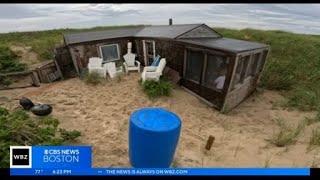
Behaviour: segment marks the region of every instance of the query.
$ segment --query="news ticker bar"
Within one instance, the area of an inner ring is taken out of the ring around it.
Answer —
[[[15,176],[39,176],[43,175],[44,176],[67,175],[78,176],[76,175],[103,176],[163,176],[167,175],[184,176],[248,176],[306,176],[310,176],[310,168],[89,168],[83,169],[79,168],[75,169],[51,169],[46,168],[42,169],[36,168],[11,168],[10,171],[10,175]]]

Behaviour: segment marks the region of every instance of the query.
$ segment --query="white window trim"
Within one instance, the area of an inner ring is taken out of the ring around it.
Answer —
[[[103,62],[110,62],[120,60],[120,53],[119,44],[105,44],[107,45],[103,45],[99,46],[100,54],[100,55],[103,60]],[[109,60],[108,61],[104,60],[102,50],[103,47],[110,46],[112,46],[115,45],[117,46],[118,56],[118,58]]]

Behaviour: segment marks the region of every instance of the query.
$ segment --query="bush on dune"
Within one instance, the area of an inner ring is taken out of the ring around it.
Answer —
[[[92,85],[96,85],[100,84],[104,82],[104,78],[101,77],[98,73],[94,72],[91,73],[85,72],[83,76],[83,79],[86,84]]]
[[[18,57],[18,56],[13,53],[7,46],[0,46],[0,73],[5,73],[14,72],[23,71],[26,69],[26,65],[22,63],[19,62]]]
[[[162,96],[169,96],[172,90],[172,86],[170,82],[166,80],[162,79],[161,78],[158,82],[150,80],[146,80],[146,81],[142,83],[142,86],[144,91],[147,95],[148,97],[152,99],[155,98]]]
[[[59,124],[58,120],[49,116],[47,117],[31,118],[26,112],[22,110],[18,110],[11,112],[4,108],[0,107],[0,167],[5,168],[9,167],[9,147],[16,145],[59,145],[71,143],[78,137],[82,134],[78,131],[69,131],[64,129],[58,128]]]

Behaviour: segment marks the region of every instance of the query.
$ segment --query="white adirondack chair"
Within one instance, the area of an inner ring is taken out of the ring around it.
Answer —
[[[121,66],[118,70],[116,67],[115,62],[110,62],[103,65],[106,67],[108,75],[111,77],[109,78],[113,78],[115,77],[121,73],[123,72],[122,68]]]
[[[140,62],[136,60],[135,61],[136,54],[131,53],[127,53],[127,54],[123,56],[123,57],[125,61],[124,64],[123,62],[125,68],[125,72],[128,74],[129,71],[136,71],[140,72]]]
[[[131,51],[132,47],[132,43],[130,42],[128,42],[127,46],[128,50],[127,55],[126,53],[123,57],[125,61],[124,64],[123,62],[125,68],[125,72],[128,74],[129,71],[136,71],[140,72],[140,62],[135,60],[136,54],[132,53]]]
[[[152,80],[159,81],[160,77],[161,76],[166,65],[166,61],[165,58],[161,58],[158,66],[148,66],[144,67],[144,69],[141,76],[142,80],[143,83],[146,80]]]
[[[106,67],[102,66],[102,60],[103,62],[102,58],[96,57],[91,57],[93,58],[89,58],[88,68],[89,74],[93,72],[94,72],[98,73],[101,77],[106,78],[106,75],[107,71]]]

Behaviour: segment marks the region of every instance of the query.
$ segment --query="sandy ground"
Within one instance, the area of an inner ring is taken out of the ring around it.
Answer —
[[[17,108],[18,102],[12,99],[25,96],[36,102],[49,103],[53,104],[53,116],[59,119],[63,128],[80,130],[83,134],[79,139],[79,144],[93,145],[93,163],[94,167],[125,166],[130,166],[128,158],[128,124],[130,113],[139,108],[149,106],[158,106],[167,108],[179,115],[182,120],[182,131],[172,167],[211,167],[215,166],[222,167],[276,167],[287,166],[292,167],[315,166],[320,163],[320,155],[317,149],[307,152],[307,148],[312,129],[320,125],[314,124],[306,127],[300,136],[296,144],[285,147],[276,147],[266,140],[271,138],[278,129],[274,119],[283,118],[288,124],[296,124],[305,118],[313,116],[313,112],[303,112],[276,107],[272,104],[283,99],[276,91],[264,91],[253,95],[235,109],[226,115],[220,113],[216,110],[211,108],[179,87],[175,88],[171,97],[164,97],[151,102],[146,96],[138,83],[139,76],[136,72],[124,77],[120,82],[110,81],[103,85],[93,86],[87,85],[78,78],[43,85],[39,88],[30,88],[0,91],[0,105],[12,109]],[[212,148],[208,152],[204,148],[209,135],[215,136],[215,140]]]

